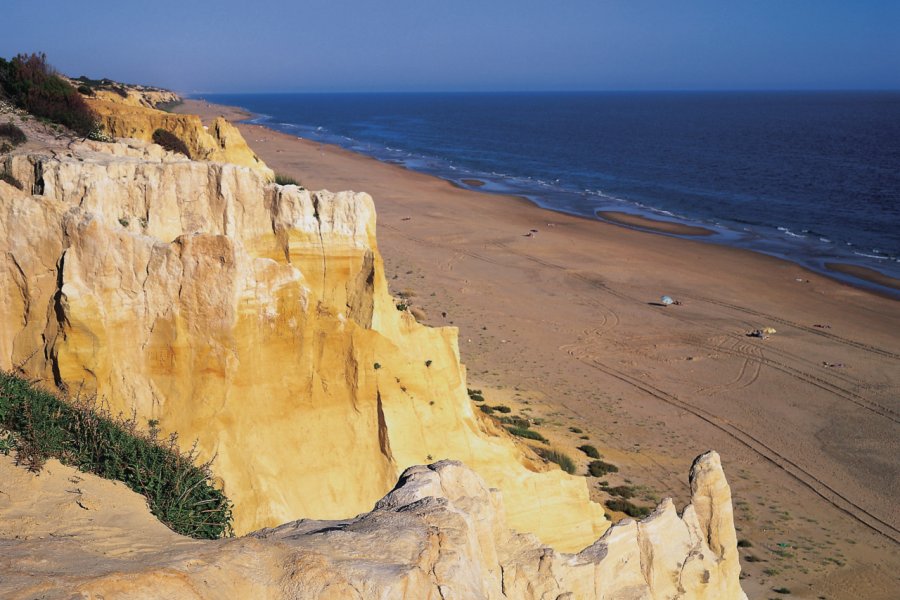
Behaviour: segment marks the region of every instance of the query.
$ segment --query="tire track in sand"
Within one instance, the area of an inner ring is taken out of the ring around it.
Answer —
[[[872,530],[900,545],[900,529],[894,526],[857,504],[793,461],[729,420],[722,418],[666,392],[645,381],[636,378],[600,361],[597,357],[586,351],[591,344],[575,343],[559,347],[573,358],[652,397],[657,400],[688,413],[726,434],[730,438],[749,449],[790,476],[796,481],[836,508]]]
[[[757,357],[733,348],[713,347],[711,349],[750,358],[775,369],[799,381],[820,389],[896,423],[900,423],[900,414],[892,409],[845,388],[822,377],[790,366],[784,362],[766,357],[764,353]],[[805,332],[816,334],[849,346],[889,358],[900,358],[898,354],[867,344],[832,334],[791,321],[714,299],[684,295],[684,297],[715,304],[722,307],[796,328]],[[563,271],[573,277],[577,278],[602,291],[633,303],[646,301],[614,290],[601,281],[570,270],[563,266],[514,249],[501,242],[493,242],[497,247],[552,269]],[[662,315],[694,326],[675,311],[657,311]],[[795,360],[812,364],[799,357],[791,357]],[[727,335],[741,339],[732,332],[725,332]],[[863,381],[852,383],[864,387]],[[828,374],[829,377],[834,376],[833,372]]]

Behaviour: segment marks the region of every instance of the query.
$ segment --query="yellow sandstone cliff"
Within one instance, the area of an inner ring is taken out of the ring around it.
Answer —
[[[242,533],[300,518],[341,519],[369,510],[408,466],[449,458],[463,461],[503,493],[509,525],[564,551],[580,550],[609,527],[599,506],[589,501],[585,480],[532,462],[507,435],[495,432],[476,415],[467,395],[455,328],[426,328],[395,306],[388,290],[375,237],[375,209],[366,193],[313,191],[270,183],[265,168],[195,161],[134,140],[120,143],[74,142],[61,151],[12,153],[0,165],[23,184],[24,192],[0,181],[0,368],[20,367],[30,375],[74,393],[95,393],[114,409],[159,421],[164,433],[177,432],[184,447],[197,439],[202,458],[216,457],[212,468],[235,504],[236,530]],[[188,118],[157,112],[146,121],[110,112],[106,126],[115,134],[142,137],[155,126],[190,123]],[[199,130],[185,125],[187,140]]]
[[[125,98],[114,92],[99,90],[94,97],[84,97],[88,104],[99,118],[101,126],[105,133],[114,138],[129,138],[150,142],[156,129],[163,129],[173,134],[184,142],[193,160],[225,162],[252,168],[269,180],[274,179],[274,174],[249,147],[238,130],[224,118],[217,118],[210,127],[204,126],[198,116],[169,113],[154,108],[156,103],[173,101],[170,97],[159,92],[147,92],[128,87]]]

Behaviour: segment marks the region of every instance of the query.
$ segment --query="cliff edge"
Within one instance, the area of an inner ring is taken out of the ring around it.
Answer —
[[[741,589],[730,493],[717,453],[709,452],[697,458],[690,473],[692,500],[679,517],[669,498],[640,523],[628,519],[610,528],[599,540],[578,554],[562,554],[542,544],[534,537],[509,530],[502,497],[474,472],[454,460],[406,469],[395,487],[367,513],[342,521],[297,521],[237,539],[202,541],[185,539],[164,528],[141,507],[142,499],[116,483],[83,474],[52,461],[40,477],[12,465],[9,456],[0,458],[0,531],[6,538],[6,559],[0,566],[0,595],[11,599],[72,597],[134,599],[152,597],[203,599],[254,598],[318,600],[423,599],[499,599],[747,600]]]

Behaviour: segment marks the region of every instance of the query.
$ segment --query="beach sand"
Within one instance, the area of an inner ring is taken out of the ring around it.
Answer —
[[[594,444],[621,472],[604,478],[611,485],[635,485],[640,504],[669,495],[682,505],[690,494],[681,478],[695,456],[708,449],[719,450],[733,490],[738,536],[752,545],[741,549],[745,588],[751,598],[772,596],[772,587],[788,587],[796,598],[895,598],[900,585],[900,513],[897,502],[900,477],[900,302],[845,285],[785,261],[738,249],[671,237],[543,210],[522,199],[482,193],[330,146],[246,124],[239,127],[252,148],[277,172],[293,176],[310,189],[367,191],[374,197],[378,213],[378,239],[393,293],[406,292],[426,324],[459,327],[461,360],[469,367],[470,388],[482,388],[489,404],[505,404],[544,421],[535,428],[584,464],[578,444]],[[241,111],[189,100],[176,111],[241,119]],[[746,335],[765,326],[778,331],[764,339]],[[659,306],[663,294],[683,302],[678,306]],[[592,478],[593,494],[599,501],[607,497]]]

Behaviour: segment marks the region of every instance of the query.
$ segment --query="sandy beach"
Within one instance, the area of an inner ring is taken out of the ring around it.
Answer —
[[[591,443],[621,471],[606,478],[610,485],[634,484],[647,500],[671,495],[682,505],[690,494],[682,479],[693,458],[707,449],[718,449],[732,485],[747,593],[751,598],[771,596],[772,587],[785,586],[799,598],[893,598],[900,587],[900,512],[896,503],[900,481],[900,303],[823,277],[789,262],[754,253],[543,210],[522,199],[481,193],[331,146],[303,140],[256,125],[238,126],[250,145],[274,171],[296,178],[309,189],[366,191],[373,196],[378,212],[378,240],[394,294],[403,292],[428,325],[458,327],[461,358],[469,369],[470,387],[482,388],[489,404],[506,404],[519,413],[544,419],[538,430],[575,458],[580,444]],[[210,119],[221,114],[234,121],[247,116],[238,110],[190,99],[175,109]],[[634,227],[653,229],[654,223],[627,222],[621,214],[604,216]],[[777,331],[763,338],[748,335],[767,326]],[[680,301],[680,306],[661,306],[662,294]],[[608,497],[594,484],[597,500]]]

